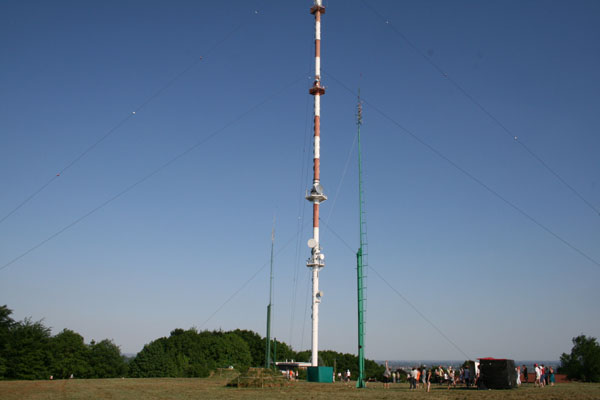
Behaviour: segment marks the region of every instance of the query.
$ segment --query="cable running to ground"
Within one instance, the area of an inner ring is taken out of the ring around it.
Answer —
[[[450,159],[434,147],[425,141],[377,107],[363,98],[363,102],[373,109],[383,117],[399,128],[415,140],[452,166],[464,175],[482,187],[526,218],[539,227],[576,252],[595,265],[600,267],[600,262],[593,258],[565,239],[564,239],[549,228],[544,225],[525,211],[493,189],[481,180]],[[330,74],[326,74],[346,90],[356,96],[352,89],[347,86]]]
[[[208,317],[200,327],[202,328],[220,311],[232,300],[253,280],[254,280],[263,269],[271,263],[267,261],[252,275],[228,298]],[[279,255],[283,250],[297,238],[300,233],[297,231],[295,235],[288,240],[274,255]]]
[[[398,290],[394,287],[381,275],[378,272],[374,267],[370,266],[368,267],[393,291],[408,305],[425,321],[432,327],[449,343],[463,355],[468,359],[471,359],[459,346],[446,335],[445,335],[441,329],[428,318],[411,302]],[[331,228],[326,222],[325,225],[334,235],[337,238],[346,246],[353,255],[355,255],[355,252],[346,241]]]
[[[329,211],[327,218],[327,222],[331,221],[330,220],[338,198],[340,190],[348,170],[349,164],[357,142],[358,133],[355,133],[353,140],[346,159],[344,168],[341,177],[337,186],[333,200],[333,203]]]
[[[311,287],[310,282],[311,284],[311,274],[307,272],[306,277],[306,288],[304,315],[302,326],[302,332],[301,337],[300,348],[303,348],[304,342],[305,331],[306,325],[308,306],[310,303]]]
[[[310,109],[310,95],[306,93],[305,114],[305,123],[303,141],[303,149],[301,155],[301,169],[299,185],[297,229],[303,229],[305,216],[306,204],[303,194],[304,190],[304,185],[306,185],[308,172],[308,165],[306,156],[308,143],[310,135],[309,127]],[[290,301],[290,307],[289,344],[293,347],[293,338],[295,321],[298,286],[298,277],[302,258],[300,254],[303,242],[301,234],[297,238],[295,255],[294,255],[292,287],[292,295]],[[311,67],[311,61],[309,61],[307,74],[309,79],[311,79],[310,75]],[[311,47],[309,45],[307,59],[310,60]]]
[[[245,25],[249,22],[243,22],[227,33],[218,41],[209,48],[203,55],[196,58],[191,63],[163,85],[139,105],[139,106],[129,113],[103,135],[62,168],[50,179],[31,194],[15,207],[7,214],[0,219],[0,225],[8,218],[29,202],[50,185],[95,148],[130,120],[136,116],[138,112],[145,108],[150,102],[158,97],[182,77],[202,61],[206,57],[230,38]]]
[[[430,320],[399,291],[388,282],[374,267],[370,266],[370,268],[377,276],[409,306],[425,321],[432,327],[449,343],[464,356],[465,356],[467,360],[473,359],[468,355],[453,341],[449,337],[443,333],[443,331],[439,328]]]
[[[194,150],[220,134],[233,124],[239,121],[256,110],[281,93],[301,80],[301,78],[295,80],[291,83],[280,89],[270,96],[250,108],[207,136],[200,140],[154,170],[93,209],[75,220],[29,249],[0,267],[0,272],[17,261],[34,251],[49,241],[53,239],[112,202],[152,177]]]
[[[470,94],[456,81],[411,41],[387,19],[369,4],[364,0],[361,2],[374,13],[380,20],[384,21],[386,25],[412,48],[417,53],[449,82],[497,125],[515,142],[519,144],[527,153],[537,161],[558,180],[599,216],[600,216],[600,211],[578,191],[564,179],[537,154],[528,146],[504,124],[477,100]]]

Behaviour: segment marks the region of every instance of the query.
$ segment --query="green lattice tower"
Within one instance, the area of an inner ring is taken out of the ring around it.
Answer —
[[[360,99],[360,90],[359,88],[358,99],[357,122],[358,156],[359,206],[359,220],[360,246],[357,253],[357,294],[358,304],[358,349],[359,371],[356,386],[358,388],[365,388],[366,384],[364,371],[365,329],[366,291],[365,277],[364,270],[367,265],[367,237],[362,174],[361,143],[361,137],[360,130],[362,123],[362,105]]]

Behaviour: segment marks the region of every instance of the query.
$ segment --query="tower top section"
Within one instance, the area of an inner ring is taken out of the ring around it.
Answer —
[[[322,0],[315,0],[313,5],[310,10],[311,14],[315,15],[315,76],[313,86],[309,89],[309,93],[314,96],[320,96],[325,94],[325,89],[321,82],[320,54],[321,44],[321,15],[325,13],[325,8],[322,4]]]

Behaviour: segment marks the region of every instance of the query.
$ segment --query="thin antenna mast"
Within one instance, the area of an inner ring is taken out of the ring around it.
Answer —
[[[315,16],[315,79],[313,85],[309,90],[309,93],[314,96],[314,174],[313,183],[309,193],[306,195],[306,199],[313,203],[313,238],[309,239],[308,244],[311,249],[311,255],[307,262],[307,267],[312,268],[312,342],[311,365],[314,367],[318,366],[318,330],[319,304],[321,301],[322,293],[319,289],[319,271],[325,266],[324,261],[324,255],[321,251],[319,236],[319,204],[328,199],[327,198],[320,183],[320,97],[325,94],[325,88],[321,85],[320,58],[321,20],[321,15],[325,13],[325,8],[322,4],[322,0],[314,0],[314,4],[309,11]]]
[[[273,269],[274,251],[275,219],[274,215],[272,228],[271,241],[270,268],[270,280],[269,303],[267,309],[267,317],[266,340],[266,349],[265,358],[266,362],[265,367],[270,369],[271,365],[271,342],[270,338],[271,318],[272,304],[273,282]]]
[[[362,123],[362,104],[360,100],[360,88],[358,94],[357,119],[358,164],[359,202],[359,224],[360,246],[357,253],[357,272],[358,326],[358,349],[359,371],[356,386],[358,388],[366,388],[364,368],[364,333],[365,323],[364,319],[365,307],[365,289],[363,267],[366,266],[366,247],[367,243],[365,226],[366,222],[363,207],[364,201],[363,197],[362,180],[361,138],[360,131]]]

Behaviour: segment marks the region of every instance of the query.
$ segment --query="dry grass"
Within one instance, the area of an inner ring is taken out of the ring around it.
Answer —
[[[250,368],[245,374],[235,374],[228,383],[226,387],[245,388],[280,388],[288,385],[289,381],[280,373],[271,369],[261,368]]]
[[[225,387],[231,377],[217,376],[206,379],[126,379],[25,381],[0,382],[0,400],[108,399],[137,400],[171,399],[175,400],[192,399],[319,399],[327,400],[378,399],[498,399],[600,399],[600,384],[585,384],[577,383],[559,384],[554,387],[534,388],[531,384],[514,390],[496,391],[484,391],[457,389],[449,390],[435,385],[430,393],[420,391],[408,391],[408,384],[395,384],[388,390],[384,390],[381,384],[372,384],[366,389],[358,389],[344,383],[320,384],[301,382],[293,382],[281,388],[247,388],[241,389]]]

